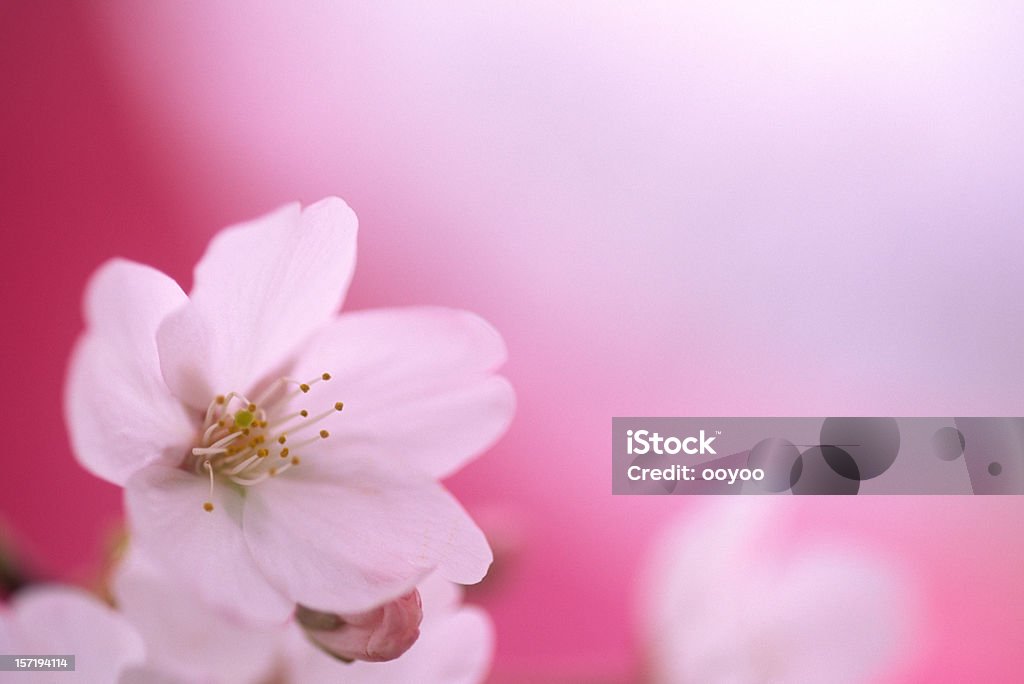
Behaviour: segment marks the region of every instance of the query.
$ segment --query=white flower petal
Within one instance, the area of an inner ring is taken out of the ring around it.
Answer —
[[[227,682],[232,681],[256,682],[268,680],[275,663],[277,644],[284,628],[261,628],[217,612],[201,600],[186,581],[163,572],[136,549],[132,550],[118,568],[113,581],[113,590],[120,610],[132,623],[146,644],[149,664],[161,672],[186,680]]]
[[[425,624],[448,615],[456,610],[461,604],[463,596],[463,590],[461,586],[446,580],[437,573],[433,573],[422,581],[417,587],[420,594],[423,610],[423,619]]]
[[[164,383],[157,354],[156,331],[162,320],[171,312],[183,306],[188,300],[175,281],[149,267],[122,260],[112,260],[104,265],[91,280],[84,300],[88,330],[78,344],[72,358],[65,393],[65,414],[74,451],[84,468],[102,478],[120,485],[136,470],[151,463],[179,459],[194,429],[186,412]]]
[[[333,377],[331,382],[300,398],[303,408],[316,409],[316,398],[324,395],[326,403],[342,400],[346,409],[325,422],[333,437],[321,447],[343,453],[355,447],[373,447],[361,451],[400,459],[413,467],[439,478],[447,476],[493,444],[508,427],[514,412],[514,394],[507,380],[493,374],[505,362],[506,350],[500,335],[481,318],[469,312],[433,307],[386,309],[344,314],[321,331],[299,355],[295,373],[302,377],[314,377],[327,370]]]
[[[42,586],[25,589],[14,597],[8,618],[11,643],[4,645],[4,652],[37,655],[76,655],[75,672],[20,673],[11,676],[11,681],[26,682],[58,681],[73,683],[117,682],[122,671],[134,664],[142,663],[145,654],[142,640],[123,617],[94,597],[79,589],[59,586]]]
[[[204,409],[216,394],[232,391],[248,391],[268,373],[278,369],[289,354],[340,307],[355,265],[357,219],[349,207],[339,198],[327,198],[300,212],[298,204],[289,205],[263,218],[222,231],[213,239],[195,271],[195,282],[188,305],[168,318],[157,333],[164,377],[177,396],[194,407]]]
[[[133,476],[126,484],[126,505],[133,538],[145,554],[167,572],[189,582],[206,601],[221,608],[227,614],[235,614],[254,621],[272,623],[286,621],[294,606],[266,581],[249,553],[241,527],[243,500],[239,493],[220,484],[215,487],[212,499],[214,511],[204,511],[203,504],[210,499],[207,480],[197,475],[164,466],[151,466]]]
[[[364,611],[407,593],[435,567],[447,579],[467,585],[482,579],[493,558],[485,537],[453,497],[436,482],[414,474],[388,472],[358,459],[348,459],[328,474],[305,470],[303,465],[250,490],[244,513],[244,532],[254,558],[267,577],[291,599],[315,609],[339,613]]]

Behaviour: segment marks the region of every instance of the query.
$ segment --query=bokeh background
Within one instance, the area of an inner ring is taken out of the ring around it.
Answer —
[[[660,528],[703,503],[680,497],[611,497],[609,441],[612,415],[1021,415],[1024,372],[1024,120],[1024,5],[1007,2],[550,3],[82,2],[0,1],[0,232],[2,243],[4,463],[0,471],[0,526],[39,576],[85,581],[95,574],[120,515],[120,492],[76,467],[61,420],[61,393],[68,354],[81,326],[80,297],[90,271],[114,254],[153,264],[189,286],[192,266],[215,230],[290,202],[340,194],[361,217],[360,255],[349,308],[436,303],[476,310],[506,336],[520,409],[501,444],[448,482],[486,528],[500,554],[493,575],[470,596],[490,609],[499,633],[494,681],[630,681],[644,664],[635,605],[641,567]],[[919,652],[890,677],[892,682],[1017,681],[1024,671],[1024,499],[1008,497],[778,499],[793,512],[792,539],[830,539],[888,555],[910,571],[925,599]]]

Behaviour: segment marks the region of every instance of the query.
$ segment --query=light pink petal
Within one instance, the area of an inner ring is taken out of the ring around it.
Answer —
[[[765,645],[775,644],[779,652],[786,654],[783,680],[795,684],[815,684],[825,680],[839,684],[876,681],[910,651],[910,636],[914,631],[915,602],[907,591],[911,585],[896,574],[895,568],[861,549],[834,549],[822,548],[806,553],[790,564],[776,578],[765,578],[760,590],[750,596],[750,605],[759,607],[748,612],[748,633],[760,636]]]
[[[10,677],[11,681],[88,683],[103,682],[117,682],[122,671],[134,664],[142,663],[145,654],[142,640],[123,617],[94,597],[75,587],[42,586],[25,589],[14,598],[10,618],[11,643],[5,653],[67,655],[76,655],[75,672],[19,673]]]
[[[0,653],[8,654],[13,652],[13,635],[11,622],[13,618],[6,606],[0,604]]]
[[[116,684],[212,684],[209,679],[190,677],[173,674],[150,665],[132,667],[126,670],[118,680]]]
[[[126,504],[132,538],[142,551],[166,572],[191,585],[205,601],[220,608],[223,612],[266,623],[279,623],[286,620],[294,606],[268,583],[254,562],[245,543],[241,527],[243,500],[238,492],[218,483],[211,499],[208,481],[201,477],[175,468],[151,466],[132,477],[126,485]],[[215,509],[208,513],[202,506],[211,500]]]
[[[343,681],[347,684],[407,684],[412,681],[421,684],[475,684],[484,681],[489,669],[494,647],[493,627],[486,613],[474,607],[465,607],[425,627],[419,640],[401,658],[383,663],[354,663],[342,668],[337,661],[306,644],[294,643],[290,669],[290,681],[303,682],[320,682]]]
[[[85,298],[85,313],[88,329],[77,345],[71,361],[64,399],[65,414],[75,455],[84,467],[101,478],[121,485],[134,471],[151,463],[179,459],[194,430],[190,418],[163,381],[157,353],[156,330],[165,316],[187,303],[185,295],[174,281],[152,268],[122,260],[112,260],[101,267],[91,280]]]
[[[186,681],[269,681],[276,657],[276,647],[284,627],[270,628],[257,626],[221,613],[203,602],[185,579],[161,572],[158,565],[149,561],[136,548],[132,550],[118,568],[113,580],[113,591],[119,608],[141,635],[147,647],[149,665],[168,675],[174,675]]]
[[[494,443],[507,428],[514,412],[514,394],[506,379],[493,374],[504,362],[507,354],[501,337],[487,322],[472,313],[449,309],[424,307],[404,309],[386,309],[344,314],[319,333],[301,353],[294,373],[302,377],[314,377],[328,371],[334,378],[301,398],[302,407],[312,410],[343,400],[346,409],[325,422],[334,438],[324,448],[348,450],[366,446],[360,451],[402,459],[405,463],[439,478],[447,476]]]
[[[793,684],[811,684],[824,681],[850,684],[875,680],[907,650],[910,617],[915,611],[909,592],[910,583],[902,580],[896,568],[861,547],[828,547],[795,553],[779,543],[784,511],[767,497],[749,497],[712,505],[674,524],[662,543],[650,576],[641,581],[647,595],[648,632],[644,637],[650,656],[652,681],[750,682],[777,681]]]
[[[232,391],[250,392],[256,382],[280,368],[290,352],[339,309],[355,265],[357,219],[349,207],[339,198],[327,198],[301,211],[298,204],[289,205],[260,219],[224,230],[214,238],[195,271],[195,282],[188,305],[165,321],[157,334],[164,377],[176,395],[196,408],[204,409],[216,394]]]
[[[462,587],[443,578],[438,573],[433,573],[422,581],[417,587],[423,608],[424,622],[426,624],[445,617],[454,612],[461,604],[463,596],[463,591]]]
[[[663,532],[656,545],[647,573],[640,585],[648,621],[646,638],[651,644],[673,638],[677,629],[707,633],[714,628],[706,612],[726,612],[744,599],[737,596],[736,582],[748,585],[749,568],[756,567],[758,555],[767,541],[773,540],[785,518],[783,510],[768,497],[731,497],[727,500],[711,501],[691,514],[674,520]],[[669,645],[674,656],[683,657],[675,646]]]
[[[485,537],[453,497],[436,482],[414,473],[397,474],[356,459],[348,459],[325,475],[301,465],[250,489],[245,508],[244,529],[253,557],[268,578],[293,600],[316,610],[341,613],[365,611],[407,593],[435,567],[447,579],[467,585],[481,580],[493,559]]]

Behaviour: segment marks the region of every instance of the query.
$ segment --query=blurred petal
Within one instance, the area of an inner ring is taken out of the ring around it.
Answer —
[[[506,360],[506,349],[500,336],[484,319],[465,311],[431,307],[400,309],[384,309],[344,314],[319,333],[300,354],[295,373],[310,378],[328,370],[335,379],[331,386],[345,405],[345,411],[331,418],[329,427],[337,442],[320,448],[375,446],[361,451],[392,456],[438,478],[447,476],[493,444],[506,431],[514,412],[514,393],[506,380],[493,374]]]
[[[152,466],[136,474],[126,483],[126,505],[133,538],[143,552],[169,574],[191,584],[207,602],[220,607],[226,613],[261,622],[278,623],[286,620],[294,606],[267,582],[254,562],[245,543],[241,527],[243,500],[238,492],[225,486],[216,486],[211,500],[207,481],[196,475],[174,468]],[[208,513],[203,507],[204,502],[213,500],[214,510]]]
[[[892,564],[855,545],[845,549],[835,543],[808,549],[781,548],[776,537],[781,526],[779,502],[769,497],[734,497],[727,501],[713,502],[700,514],[680,520],[662,540],[651,577],[642,583],[647,594],[647,648],[651,656],[653,682],[697,681],[712,684],[739,684],[774,681],[790,684],[813,684],[824,681],[846,684],[875,681],[897,662],[897,656],[908,651],[911,618],[916,608],[910,598],[911,585]]]
[[[685,622],[700,630],[704,616],[700,610],[736,600],[730,586],[734,574],[744,577],[744,569],[756,563],[758,545],[769,539],[781,524],[781,511],[769,497],[737,497],[722,501],[713,501],[690,517],[682,518],[664,532],[655,547],[650,570],[651,578],[643,583],[647,615],[658,624],[653,630],[652,638],[658,638],[663,623],[677,624]]]
[[[12,618],[5,609],[5,606],[0,605],[0,653],[8,654],[14,652],[14,636],[11,623]]]
[[[820,549],[796,559],[778,580],[765,585],[751,600],[761,602],[762,609],[751,612],[750,632],[764,635],[766,644],[777,643],[779,652],[787,653],[784,682],[795,684],[815,684],[826,681],[842,684],[877,681],[893,663],[900,651],[906,651],[914,611],[892,570],[875,559],[850,550],[830,550]]]
[[[85,684],[100,682],[117,682],[122,671],[133,664],[142,663],[145,654],[142,640],[123,617],[88,593],[72,587],[40,586],[27,589],[15,596],[8,616],[11,644],[4,645],[5,653],[41,655],[76,655],[75,672],[19,673],[10,677],[12,681],[79,682]]]
[[[351,209],[339,198],[327,198],[302,210],[294,203],[262,218],[224,230],[214,238],[195,271],[195,282],[188,305],[167,319],[158,332],[160,359],[166,380],[177,396],[196,408],[204,408],[216,394],[231,391],[248,391],[269,372],[280,367],[290,352],[339,309],[350,280],[355,264],[357,220]]]
[[[136,666],[127,669],[117,681],[117,684],[210,684],[209,680],[171,674],[153,666]]]
[[[266,681],[274,666],[277,642],[281,636],[281,630],[262,628],[217,612],[199,598],[187,582],[161,571],[158,565],[148,561],[137,549],[132,549],[118,569],[113,581],[113,591],[121,612],[128,618],[144,640],[147,650],[147,662],[168,677],[174,675],[185,681]],[[140,682],[151,681],[136,673]]]
[[[121,485],[136,470],[154,462],[180,460],[194,429],[184,409],[163,382],[157,353],[156,330],[166,315],[186,304],[187,298],[174,281],[152,268],[122,260],[113,260],[105,264],[91,280],[84,300],[88,330],[78,344],[71,360],[65,394],[65,414],[75,455],[84,467],[101,478]]]
[[[278,588],[296,602],[318,610],[355,613],[366,611],[411,591],[419,581],[435,568],[446,578],[466,585],[481,580],[493,559],[485,537],[452,496],[437,483],[417,476],[385,471],[361,460],[345,459],[327,474],[298,467],[284,476],[264,482],[249,492],[244,513],[244,533],[257,564]]]

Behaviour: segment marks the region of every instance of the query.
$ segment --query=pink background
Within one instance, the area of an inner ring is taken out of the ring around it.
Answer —
[[[81,286],[98,263],[117,254],[155,265],[188,286],[191,267],[216,229],[292,201],[341,194],[361,217],[360,256],[349,308],[426,303],[470,308],[490,319],[506,337],[520,410],[506,439],[449,483],[491,534],[500,556],[492,577],[472,595],[490,609],[499,630],[495,680],[628,678],[643,656],[635,637],[635,579],[659,527],[698,500],[611,497],[608,440],[612,415],[1020,415],[1024,367],[1022,282],[1024,145],[1023,10],[1010,3],[779,3],[771,11],[728,2],[716,6],[516,3],[500,7],[382,3],[356,9],[337,3],[265,3],[243,14],[233,3],[11,2],[0,5],[0,183],[4,266],[3,404],[8,448],[0,480],[0,521],[44,575],[89,578],[120,515],[120,492],[79,470],[70,454],[60,412],[66,358],[80,327]],[[1024,674],[1024,539],[1020,498],[779,499],[798,511],[792,539],[842,539],[896,556],[919,581],[927,612],[920,655],[891,681],[1007,681]]]

